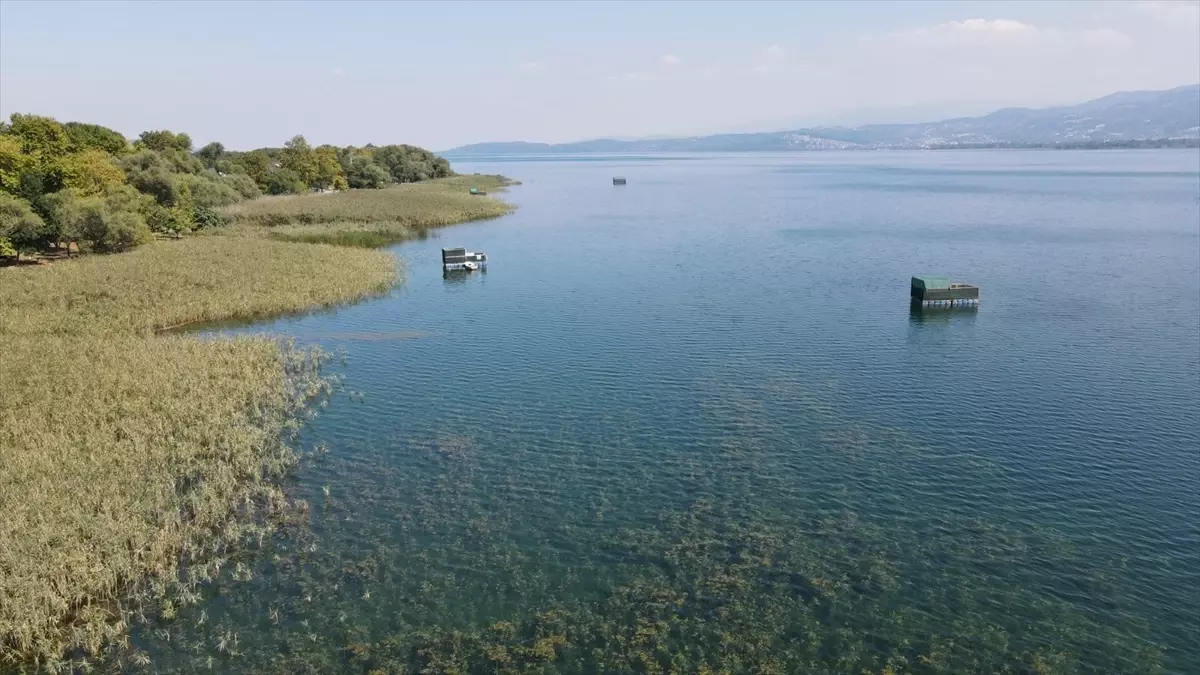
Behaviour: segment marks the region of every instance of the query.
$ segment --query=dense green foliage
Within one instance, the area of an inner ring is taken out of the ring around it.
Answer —
[[[73,150],[97,149],[115,155],[125,152],[129,146],[128,140],[118,132],[99,125],[76,122],[68,122],[63,125],[71,141]]]
[[[152,233],[175,234],[217,226],[223,222],[217,209],[266,194],[280,195],[332,190],[371,189],[453,175],[448,162],[421,148],[406,145],[353,147],[311,146],[303,136],[295,136],[281,148],[266,148],[245,152],[232,152],[216,141],[194,151],[191,136],[166,130],[146,130],[132,143],[118,132],[99,125],[76,122],[61,123],[49,117],[13,113],[9,124],[0,124],[0,194],[5,194],[3,223],[0,227],[0,258],[77,244],[81,250],[99,252],[123,251],[148,241]]]

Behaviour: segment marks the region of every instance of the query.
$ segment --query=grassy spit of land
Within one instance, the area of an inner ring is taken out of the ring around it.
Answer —
[[[213,340],[159,332],[164,328],[200,321],[243,318],[328,306],[386,290],[396,281],[396,259],[384,252],[273,240],[253,224],[299,223],[336,233],[343,222],[392,223],[409,231],[504,213],[509,208],[496,200],[471,196],[455,183],[434,183],[249,203],[227,233],[152,244],[124,254],[90,257],[43,266],[0,269],[0,522],[0,663],[53,671],[76,668],[109,645],[121,645],[128,626],[150,602],[168,617],[177,603],[196,600],[195,587],[209,577],[229,547],[270,531],[270,518],[287,504],[277,482],[297,459],[286,441],[309,403],[328,391],[329,383],[318,374],[320,355],[265,338]]]
[[[415,184],[403,184],[381,190],[278,196],[235,204],[224,209],[225,216],[243,227],[254,228],[266,227],[272,238],[287,241],[373,247],[422,236],[428,229],[456,223],[499,217],[509,212],[511,207],[504,202],[469,193],[471,187],[485,192],[500,189],[512,183],[503,177],[490,175],[462,175]]]

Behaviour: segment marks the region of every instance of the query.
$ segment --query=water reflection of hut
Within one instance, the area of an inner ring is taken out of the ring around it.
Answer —
[[[979,287],[963,282],[952,282],[948,276],[936,275],[921,275],[912,277],[911,281],[910,296],[912,304],[923,308],[936,307],[946,308],[967,307],[977,307],[979,303]]]

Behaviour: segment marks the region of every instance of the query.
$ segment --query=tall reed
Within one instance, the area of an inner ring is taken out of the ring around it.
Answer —
[[[181,335],[154,335],[158,329],[197,321],[248,317],[327,305],[386,290],[395,281],[396,261],[389,255],[371,251],[232,237],[213,237],[154,244],[127,254],[89,258],[34,268],[0,270],[0,467],[0,661],[59,668],[61,655],[72,650],[93,655],[122,635],[140,598],[165,598],[182,563],[235,542],[255,519],[234,518],[235,512],[278,512],[284,500],[276,481],[295,460],[285,438],[306,404],[329,387],[317,372],[320,356],[264,338],[209,340]]]
[[[172,596],[195,602],[194,586],[205,581],[203,559],[217,557],[247,536],[262,536],[272,515],[283,513],[286,502],[278,481],[296,461],[288,436],[330,386],[318,371],[323,355],[266,338],[202,339],[171,330],[199,322],[251,318],[329,306],[388,290],[397,279],[397,261],[389,254],[356,248],[291,243],[266,236],[271,225],[281,238],[362,245],[366,238],[402,238],[430,227],[504,215],[511,207],[491,198],[471,195],[468,188],[495,189],[508,183],[500,177],[466,176],[380,190],[261,199],[231,207],[225,215],[239,225],[214,235],[151,244],[126,254],[92,257],[31,268],[0,268],[0,664],[56,672],[82,668],[108,645],[120,645],[131,621],[149,599],[161,604],[164,617],[174,613]]]

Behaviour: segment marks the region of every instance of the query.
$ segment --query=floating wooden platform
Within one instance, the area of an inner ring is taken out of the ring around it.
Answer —
[[[442,261],[444,271],[462,270],[471,271],[478,269],[485,269],[487,265],[487,253],[468,251],[464,248],[442,248]]]
[[[613,185],[626,185],[626,178],[622,177],[614,177],[612,180]]]
[[[936,275],[912,276],[910,292],[911,303],[922,308],[973,308],[978,307],[980,300],[980,290],[978,286],[963,282],[952,282],[948,276]]]

